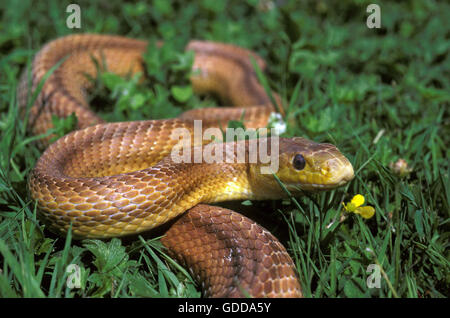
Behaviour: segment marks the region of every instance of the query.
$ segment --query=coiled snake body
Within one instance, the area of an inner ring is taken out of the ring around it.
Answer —
[[[213,92],[237,107],[212,108],[188,111],[175,119],[114,123],[105,123],[90,109],[86,99],[86,91],[92,85],[85,75],[97,76],[97,68],[93,60],[104,60],[108,70],[121,75],[143,71],[141,55],[147,47],[147,42],[116,36],[92,35],[69,35],[48,43],[35,56],[31,71],[31,90],[25,75],[19,88],[19,103],[25,106],[28,96],[54,65],[63,61],[48,78],[30,110],[30,128],[34,134],[44,134],[52,125],[52,114],[63,117],[76,113],[79,128],[49,145],[38,161],[30,175],[28,184],[31,197],[37,201],[40,217],[51,230],[62,234],[66,233],[71,223],[74,238],[104,238],[139,233],[156,227],[178,216],[182,215],[165,234],[162,241],[172,256],[188,268],[202,286],[205,296],[222,297],[297,297],[302,295],[293,262],[285,249],[274,236],[251,220],[233,211],[205,204],[229,200],[251,199],[258,200],[284,198],[286,194],[272,174],[263,174],[260,169],[268,164],[260,160],[249,162],[251,141],[227,142],[210,144],[210,153],[237,156],[238,149],[244,150],[245,162],[194,162],[194,150],[190,162],[175,162],[170,153],[180,140],[176,133],[181,128],[193,133],[193,119],[202,119],[203,129],[210,127],[226,127],[227,121],[243,119],[245,126],[249,128],[265,127],[274,109],[253,71],[250,56],[254,57],[260,67],[264,67],[263,60],[250,51],[230,45],[198,41],[191,41],[187,48],[195,51],[194,69],[201,70],[190,77],[196,93]],[[329,189],[342,185],[353,178],[353,167],[334,145],[314,143],[303,138],[280,139],[277,157],[280,165],[276,175],[295,196],[300,190]],[[193,150],[202,146],[192,139]],[[276,101],[281,105],[279,96],[274,94]],[[48,144],[49,136],[42,141]]]

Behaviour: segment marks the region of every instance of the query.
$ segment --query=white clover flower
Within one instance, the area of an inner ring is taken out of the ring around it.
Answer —
[[[268,126],[271,130],[272,134],[276,135],[280,135],[287,131],[287,126],[280,113],[278,113],[272,112],[269,117],[269,121]]]

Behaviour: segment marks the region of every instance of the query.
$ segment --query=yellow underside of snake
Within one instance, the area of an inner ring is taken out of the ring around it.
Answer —
[[[191,110],[174,119],[113,123],[105,123],[90,109],[85,94],[92,85],[87,76],[97,77],[98,67],[94,60],[102,60],[108,71],[123,75],[143,71],[142,55],[147,46],[147,42],[121,37],[89,34],[67,36],[48,43],[35,56],[31,70],[31,84],[24,75],[19,90],[19,103],[25,105],[30,94],[53,66],[62,61],[46,81],[30,110],[30,128],[33,134],[44,134],[52,125],[52,115],[63,117],[76,113],[79,128],[49,145],[30,174],[28,184],[31,197],[37,202],[40,219],[54,232],[65,234],[71,226],[75,238],[106,238],[140,233],[155,228],[179,216],[161,240],[172,256],[189,269],[202,286],[205,296],[226,297],[297,297],[302,295],[293,262],[280,242],[266,230],[251,220],[233,211],[207,204],[230,200],[258,200],[279,199],[288,196],[274,176],[274,173],[294,196],[302,191],[331,189],[344,184],[353,178],[353,168],[349,161],[332,144],[319,144],[303,138],[283,138],[271,137],[255,140],[208,143],[194,138],[194,120],[202,120],[202,128],[225,127],[228,121],[243,119],[246,128],[267,127],[270,114],[276,110],[254,73],[250,57],[254,58],[260,67],[264,68],[264,61],[253,52],[231,45],[193,40],[186,48],[195,52],[191,82],[196,93],[213,93],[234,106]],[[253,145],[265,141],[269,145],[267,155],[277,160],[277,170],[267,173],[268,162],[258,159],[252,160]],[[189,144],[193,147],[187,161],[173,160],[174,147],[180,146],[180,128],[191,137],[183,141],[183,145]],[[196,160],[194,154],[207,148],[212,156],[233,159],[209,162]],[[281,99],[274,93],[278,109],[282,109]],[[47,146],[50,138],[42,138],[41,144]]]

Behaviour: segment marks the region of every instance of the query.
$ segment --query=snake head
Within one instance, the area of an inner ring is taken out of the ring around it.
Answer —
[[[293,195],[302,191],[317,191],[333,189],[343,185],[350,181],[354,178],[354,172],[353,167],[349,160],[334,145],[325,143],[317,143],[301,137],[296,137],[292,138],[279,138],[278,161],[278,168],[274,173]],[[261,166],[268,166],[260,164],[259,167],[253,167],[252,172],[252,178],[258,187],[265,189],[264,193],[269,197],[274,197],[279,196],[282,190],[272,174],[267,174],[261,173]]]

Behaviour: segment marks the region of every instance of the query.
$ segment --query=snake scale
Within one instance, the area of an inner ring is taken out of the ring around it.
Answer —
[[[28,186],[32,199],[36,200],[40,218],[51,231],[64,235],[71,224],[74,238],[106,238],[140,233],[157,227],[167,222],[175,220],[161,240],[172,256],[189,270],[201,285],[205,297],[301,297],[302,293],[293,261],[283,246],[273,235],[250,219],[236,212],[207,204],[230,200],[262,200],[286,198],[287,194],[272,174],[263,174],[261,168],[268,164],[259,160],[251,163],[251,140],[210,143],[210,152],[216,154],[236,156],[239,149],[244,153],[245,162],[196,162],[192,151],[192,162],[175,162],[170,154],[180,139],[174,134],[180,127],[194,134],[194,120],[202,119],[203,129],[210,127],[226,127],[227,121],[242,119],[247,128],[267,127],[270,115],[275,109],[255,74],[250,57],[262,68],[266,67],[264,61],[251,51],[233,45],[203,41],[191,41],[186,48],[195,52],[191,81],[195,93],[214,93],[232,106],[190,110],[173,119],[112,123],[106,123],[90,109],[86,97],[92,83],[87,77],[97,77],[98,67],[94,60],[102,60],[105,70],[121,75],[144,71],[142,56],[147,47],[147,42],[118,36],[82,34],[66,36],[49,42],[35,55],[31,68],[31,76],[23,76],[18,91],[19,105],[26,105],[27,99],[54,66],[59,65],[46,80],[29,111],[29,128],[34,135],[44,134],[52,125],[52,115],[63,117],[76,113],[78,129],[49,144],[50,136],[39,139],[46,148],[29,177]],[[279,139],[279,149],[269,147],[268,153],[277,155],[279,166],[276,174],[294,196],[305,190],[325,190],[341,186],[353,178],[353,168],[349,161],[332,144],[321,144],[297,137]],[[192,140],[193,151],[208,142]],[[281,108],[281,98],[273,92],[276,101]],[[268,142],[276,137],[265,137]]]

